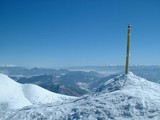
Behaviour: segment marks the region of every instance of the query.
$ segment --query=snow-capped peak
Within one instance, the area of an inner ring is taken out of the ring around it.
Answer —
[[[74,97],[71,97],[54,93],[44,89],[36,85],[28,84],[21,84],[16,82],[7,76],[0,73],[0,110],[12,109],[21,108],[29,105],[38,104],[51,103],[65,100],[73,98]]]
[[[146,87],[151,85],[149,84],[156,84],[152,82],[150,82],[148,81],[135,75],[131,72],[130,72],[126,75],[127,74],[123,74],[112,79],[108,80],[103,84],[99,86],[96,90],[96,92],[100,92],[103,91],[108,92],[112,92],[123,89],[128,88],[132,88],[133,86],[136,87]]]

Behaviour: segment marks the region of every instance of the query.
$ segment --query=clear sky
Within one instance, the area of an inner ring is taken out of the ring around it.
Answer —
[[[93,65],[116,64],[125,64],[127,29],[128,22],[132,25],[131,42],[131,53],[130,64],[139,64],[150,65],[155,64],[160,65],[160,0],[0,0],[0,65],[13,64],[20,66],[54,67],[57,66],[70,66]]]

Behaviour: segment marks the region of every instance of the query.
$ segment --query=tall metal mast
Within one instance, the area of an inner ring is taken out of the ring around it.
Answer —
[[[128,69],[129,63],[130,49],[130,43],[131,29],[131,25],[129,23],[128,28],[127,41],[127,46],[126,59],[126,63],[125,70],[125,74],[128,74]]]

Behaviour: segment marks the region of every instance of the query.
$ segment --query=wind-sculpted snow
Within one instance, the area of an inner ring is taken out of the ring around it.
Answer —
[[[1,74],[0,75],[0,107],[0,111],[8,109],[15,109],[20,108],[31,105],[35,104],[39,104],[50,103],[63,101],[67,99],[71,99],[74,97],[71,97],[54,93],[44,89],[36,85],[28,84],[20,84],[14,81],[5,75]]]
[[[30,120],[129,120],[160,120],[160,85],[152,82],[150,82],[144,79],[129,73],[129,75],[122,75],[107,81],[96,89],[93,93],[81,97],[76,99],[68,100],[62,102],[46,104],[29,106],[24,108],[10,111],[0,112],[0,119],[5,120],[25,120],[23,119]]]

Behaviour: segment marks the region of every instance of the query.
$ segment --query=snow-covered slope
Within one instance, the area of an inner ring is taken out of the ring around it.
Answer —
[[[54,93],[53,93],[38,86],[30,84],[20,84],[16,82],[7,76],[2,74],[0,74],[0,110],[12,109],[21,108],[25,106],[36,104],[44,103],[48,103],[66,100],[67,99],[71,99],[72,97],[67,96]]]
[[[25,119],[30,120],[45,119],[49,120],[51,119],[58,120],[62,119],[63,120],[115,120],[151,120],[149,119],[156,120],[160,120],[160,85],[152,82],[150,82],[144,79],[130,73],[127,75],[122,75],[117,77],[110,80],[106,80],[106,82],[96,89],[92,94],[83,96],[79,98],[65,102],[55,103],[29,107],[18,110],[4,112],[0,112],[0,119],[4,120],[8,119],[15,120],[19,119],[21,120]]]

